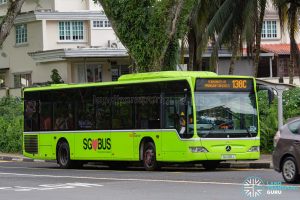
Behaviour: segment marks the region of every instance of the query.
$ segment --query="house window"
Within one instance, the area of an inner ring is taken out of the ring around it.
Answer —
[[[83,40],[84,38],[84,34],[83,21],[62,21],[60,22],[59,23],[59,39],[65,41],[74,41]]]
[[[93,28],[110,28],[111,26],[111,25],[110,21],[106,20],[94,20],[93,23]]]
[[[7,0],[0,0],[0,5],[8,3],[7,2]]]
[[[31,74],[15,74],[14,77],[14,84],[15,88],[26,87],[31,86]]]
[[[87,82],[102,82],[102,65],[100,64],[94,64],[91,63],[87,64],[79,64],[78,67],[78,82],[82,83]]]
[[[269,21],[265,21],[263,22],[262,31],[262,38],[267,39],[277,38],[278,37],[277,30],[277,25],[276,21],[272,21],[268,20]]]
[[[16,44],[20,44],[27,43],[27,25],[25,24],[19,24],[21,25],[16,25]]]
[[[5,81],[6,83],[5,78],[5,73],[1,72],[0,73],[0,88],[6,87],[5,86]]]
[[[127,65],[112,65],[111,71],[112,77],[112,81],[117,81],[120,76],[125,74],[129,74],[130,73],[129,70],[129,66]]]

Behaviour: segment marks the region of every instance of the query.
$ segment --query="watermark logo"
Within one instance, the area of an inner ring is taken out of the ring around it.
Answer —
[[[262,187],[264,184],[263,180],[261,178],[257,177],[249,177],[247,178],[246,178],[243,184],[243,188],[246,196],[250,198],[255,198],[261,196],[263,192],[263,188]]]
[[[254,199],[258,198],[263,199],[267,196],[276,196],[281,195],[286,191],[297,190],[300,188],[299,187],[291,185],[282,184],[282,182],[276,182],[264,181],[262,178],[258,177],[252,176],[246,178],[243,183],[243,192],[246,196],[246,197],[250,199]]]

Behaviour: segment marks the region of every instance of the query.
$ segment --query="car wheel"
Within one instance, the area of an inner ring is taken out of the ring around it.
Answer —
[[[295,159],[292,157],[288,157],[286,158],[285,158],[282,164],[282,175],[284,179],[287,183],[294,183],[298,181],[299,181],[298,169],[296,163]]]
[[[156,158],[156,153],[155,144],[154,146],[153,142],[148,142],[144,145],[143,154],[143,163],[145,170],[149,171],[153,171],[157,169],[158,169],[158,164]]]

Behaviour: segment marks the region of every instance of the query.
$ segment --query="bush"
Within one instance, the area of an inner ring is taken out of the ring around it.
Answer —
[[[269,152],[273,151],[273,140],[274,136],[278,129],[278,116],[277,107],[278,103],[276,97],[272,104],[268,106],[268,101],[267,94],[263,91],[258,92],[258,97],[260,116],[261,139],[261,148],[263,152]],[[288,90],[283,93],[283,113],[284,121],[297,116],[300,116],[300,88],[296,88]]]
[[[1,112],[0,119],[0,152],[21,152],[22,148],[22,143],[23,121],[23,114],[22,101],[18,98],[9,97],[5,97],[1,99],[0,100],[0,114]]]
[[[283,100],[284,112],[283,110],[284,119],[286,120],[290,118],[297,117],[295,116],[300,116],[300,88],[296,88],[294,89],[288,90],[284,92],[283,96]]]

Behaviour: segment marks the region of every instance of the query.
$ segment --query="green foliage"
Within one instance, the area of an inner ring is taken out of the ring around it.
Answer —
[[[273,138],[277,130],[278,123],[277,114],[277,102],[273,102],[270,106],[268,100],[268,95],[266,91],[259,91],[258,94],[259,110],[261,137],[261,150],[264,152],[271,152],[273,148]]]
[[[22,148],[22,143],[23,121],[23,114],[22,101],[18,98],[9,97],[5,97],[1,99],[0,100],[0,114],[1,112],[0,119],[0,152],[21,152]]]
[[[52,81],[52,83],[57,84],[64,83],[64,82],[61,77],[60,74],[59,74],[57,69],[53,69],[51,72],[53,73],[50,75],[50,77]]]
[[[278,114],[277,109],[278,103],[276,99],[274,101],[269,107],[268,102],[267,94],[263,91],[258,92],[258,97],[260,116],[261,139],[261,147],[262,151],[267,152],[271,152],[273,149],[273,140],[274,136],[277,131],[278,127]],[[288,90],[283,93],[283,110],[284,120],[298,116],[300,116],[300,88],[296,88]]]
[[[300,88],[294,88],[296,89],[289,90],[284,92],[283,95],[283,103],[284,109],[283,113],[284,115],[284,119],[286,120],[290,118],[292,118],[296,116],[300,116]]]
[[[110,20],[115,31],[118,37],[128,50],[135,63],[136,69],[135,71],[141,72],[146,71],[174,70],[178,60],[179,47],[178,40],[187,31],[187,20],[194,4],[195,4],[195,0],[165,0],[161,1],[153,0],[113,0],[93,0],[102,4],[106,14]],[[177,13],[179,15],[178,20],[174,20]],[[175,25],[175,29],[171,29],[173,25]],[[178,13],[176,9],[180,8]]]

